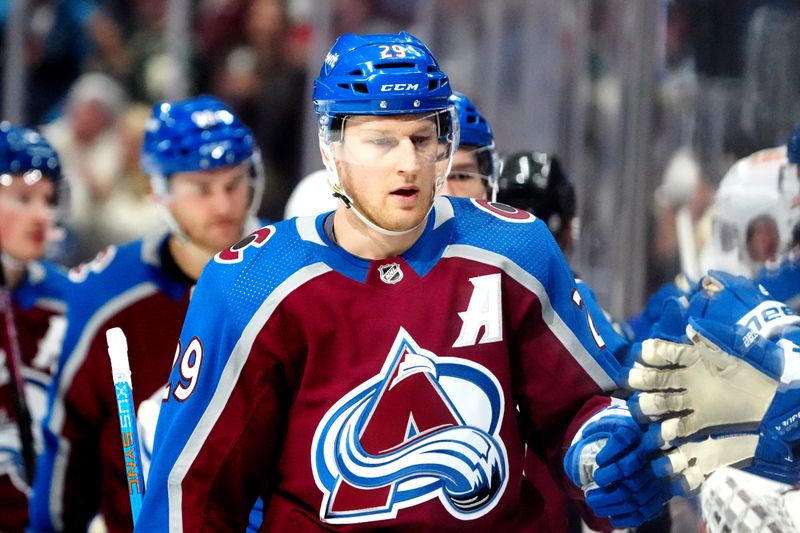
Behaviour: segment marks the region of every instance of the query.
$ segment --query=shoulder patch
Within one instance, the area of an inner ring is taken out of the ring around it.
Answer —
[[[214,258],[215,262],[223,264],[229,264],[238,263],[243,260],[245,250],[250,247],[260,248],[274,236],[277,228],[273,225],[269,225],[255,231],[230,247],[216,254]]]
[[[90,273],[98,274],[104,271],[116,256],[117,250],[117,246],[111,245],[98,253],[94,259],[87,263],[83,263],[76,266],[69,270],[68,275],[69,280],[75,283],[80,283],[86,280]]]
[[[537,219],[534,215],[526,211],[504,204],[481,199],[473,199],[472,201],[479,209],[507,222],[518,223],[529,223]]]

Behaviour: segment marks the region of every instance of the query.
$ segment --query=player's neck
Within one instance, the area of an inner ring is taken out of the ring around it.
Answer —
[[[3,281],[5,286],[10,289],[13,289],[20,285],[25,277],[26,271],[26,264],[11,257],[8,254],[2,253],[2,260],[0,261],[3,271]]]
[[[407,234],[399,236],[392,236],[383,234],[370,228],[359,219],[356,214],[349,210],[340,203],[334,215],[333,230],[336,243],[350,253],[358,257],[371,260],[378,260],[400,255],[413,246],[424,230],[426,224],[421,224],[413,231]]]
[[[190,278],[196,281],[199,277],[204,267],[213,256],[215,252],[199,246],[188,240],[184,240],[172,235],[168,244],[170,253],[179,269]]]

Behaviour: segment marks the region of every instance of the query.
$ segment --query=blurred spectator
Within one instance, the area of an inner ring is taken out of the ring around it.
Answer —
[[[800,115],[800,55],[796,51],[796,40],[800,32],[800,1],[772,1],[757,8],[754,12],[746,33],[746,46],[742,125],[758,148],[781,144],[792,132]]]
[[[166,53],[166,47],[163,35],[165,26],[166,8],[166,3],[161,0],[137,0],[134,4],[135,28],[128,42],[128,48],[131,54],[131,68],[128,78],[127,87],[132,99],[137,101],[154,102],[167,98],[167,85],[171,78],[170,71],[173,67],[171,61]]]
[[[151,112],[150,106],[142,104],[134,104],[124,110],[119,123],[123,154],[122,169],[117,183],[106,201],[101,205],[98,225],[102,227],[108,240],[113,243],[121,243],[140,238],[159,227],[162,223],[156,205],[151,196],[150,179],[142,170],[139,163],[141,150],[146,124]]]
[[[117,24],[92,0],[32,0],[27,7],[28,11],[26,34],[26,59],[27,75],[25,120],[30,123],[41,123],[54,113],[74,81],[87,69],[101,70],[116,76],[122,75],[128,69],[128,58],[122,34]],[[7,14],[6,10],[0,10],[5,24]]]
[[[309,35],[305,28],[293,26],[288,18],[286,0],[253,0],[247,15],[244,30],[245,44],[232,50],[224,59],[224,63],[214,70],[212,92],[230,104],[251,128],[262,151],[267,178],[267,185],[259,213],[264,218],[278,221],[282,218],[285,203],[300,174],[300,159],[302,144],[302,119],[305,106],[305,61]]]
[[[333,9],[332,32],[334,36],[346,33],[359,33],[363,34],[374,33],[388,33],[400,30],[385,17],[386,13],[382,8],[381,2],[377,0],[336,0]]]
[[[649,258],[649,272],[651,285],[673,279],[677,274],[682,273],[694,281],[700,277],[699,254],[710,238],[710,213],[708,209],[713,202],[714,186],[706,179],[702,168],[693,152],[685,146],[675,151],[669,161],[662,177],[662,181],[655,192],[655,232]]]
[[[198,0],[195,12],[195,20],[194,29],[196,36],[196,56],[195,61],[199,87],[202,92],[208,85],[210,77],[218,65],[223,62],[230,51],[245,44],[246,40],[243,35],[243,30],[247,23],[248,12],[254,0]]]
[[[71,213],[66,225],[77,235],[78,243],[73,260],[86,260],[113,241],[105,231],[99,217],[103,206],[119,182],[124,163],[124,143],[118,122],[125,104],[125,93],[119,84],[104,74],[90,73],[80,77],[69,91],[66,102],[64,115],[42,128],[42,132],[60,155],[63,171],[70,188]]]

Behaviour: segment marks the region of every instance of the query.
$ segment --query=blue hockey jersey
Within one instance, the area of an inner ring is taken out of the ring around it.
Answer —
[[[84,530],[98,512],[102,513],[109,531],[131,531],[132,522],[116,401],[105,337],[106,329],[119,326],[127,336],[135,405],[162,388],[169,373],[193,281],[163,264],[168,234],[151,236],[120,247],[109,247],[92,262],[73,269],[69,275],[74,285],[68,297],[68,323],[58,370],[48,394],[48,414],[43,424],[45,447],[37,462],[37,472],[31,504],[31,527],[33,531]]]

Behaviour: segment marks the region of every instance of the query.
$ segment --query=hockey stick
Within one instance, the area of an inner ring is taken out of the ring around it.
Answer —
[[[2,266],[0,266],[0,307],[4,316],[4,327],[8,342],[9,353],[5,355],[6,365],[10,374],[10,390],[21,442],[22,456],[26,481],[31,487],[35,473],[35,461],[36,457],[32,429],[32,420],[24,393],[24,380],[22,374],[22,361],[10,292],[6,285]]]
[[[684,275],[693,281],[697,280],[702,276],[697,255],[694,234],[693,221],[692,223],[691,214],[687,205],[683,205],[676,211],[675,218],[678,247],[681,269]]]
[[[135,527],[141,509],[145,488],[140,450],[138,433],[131,381],[131,374],[128,357],[127,340],[121,328],[115,327],[106,331],[108,349],[115,389],[120,425],[126,474],[133,521]]]

